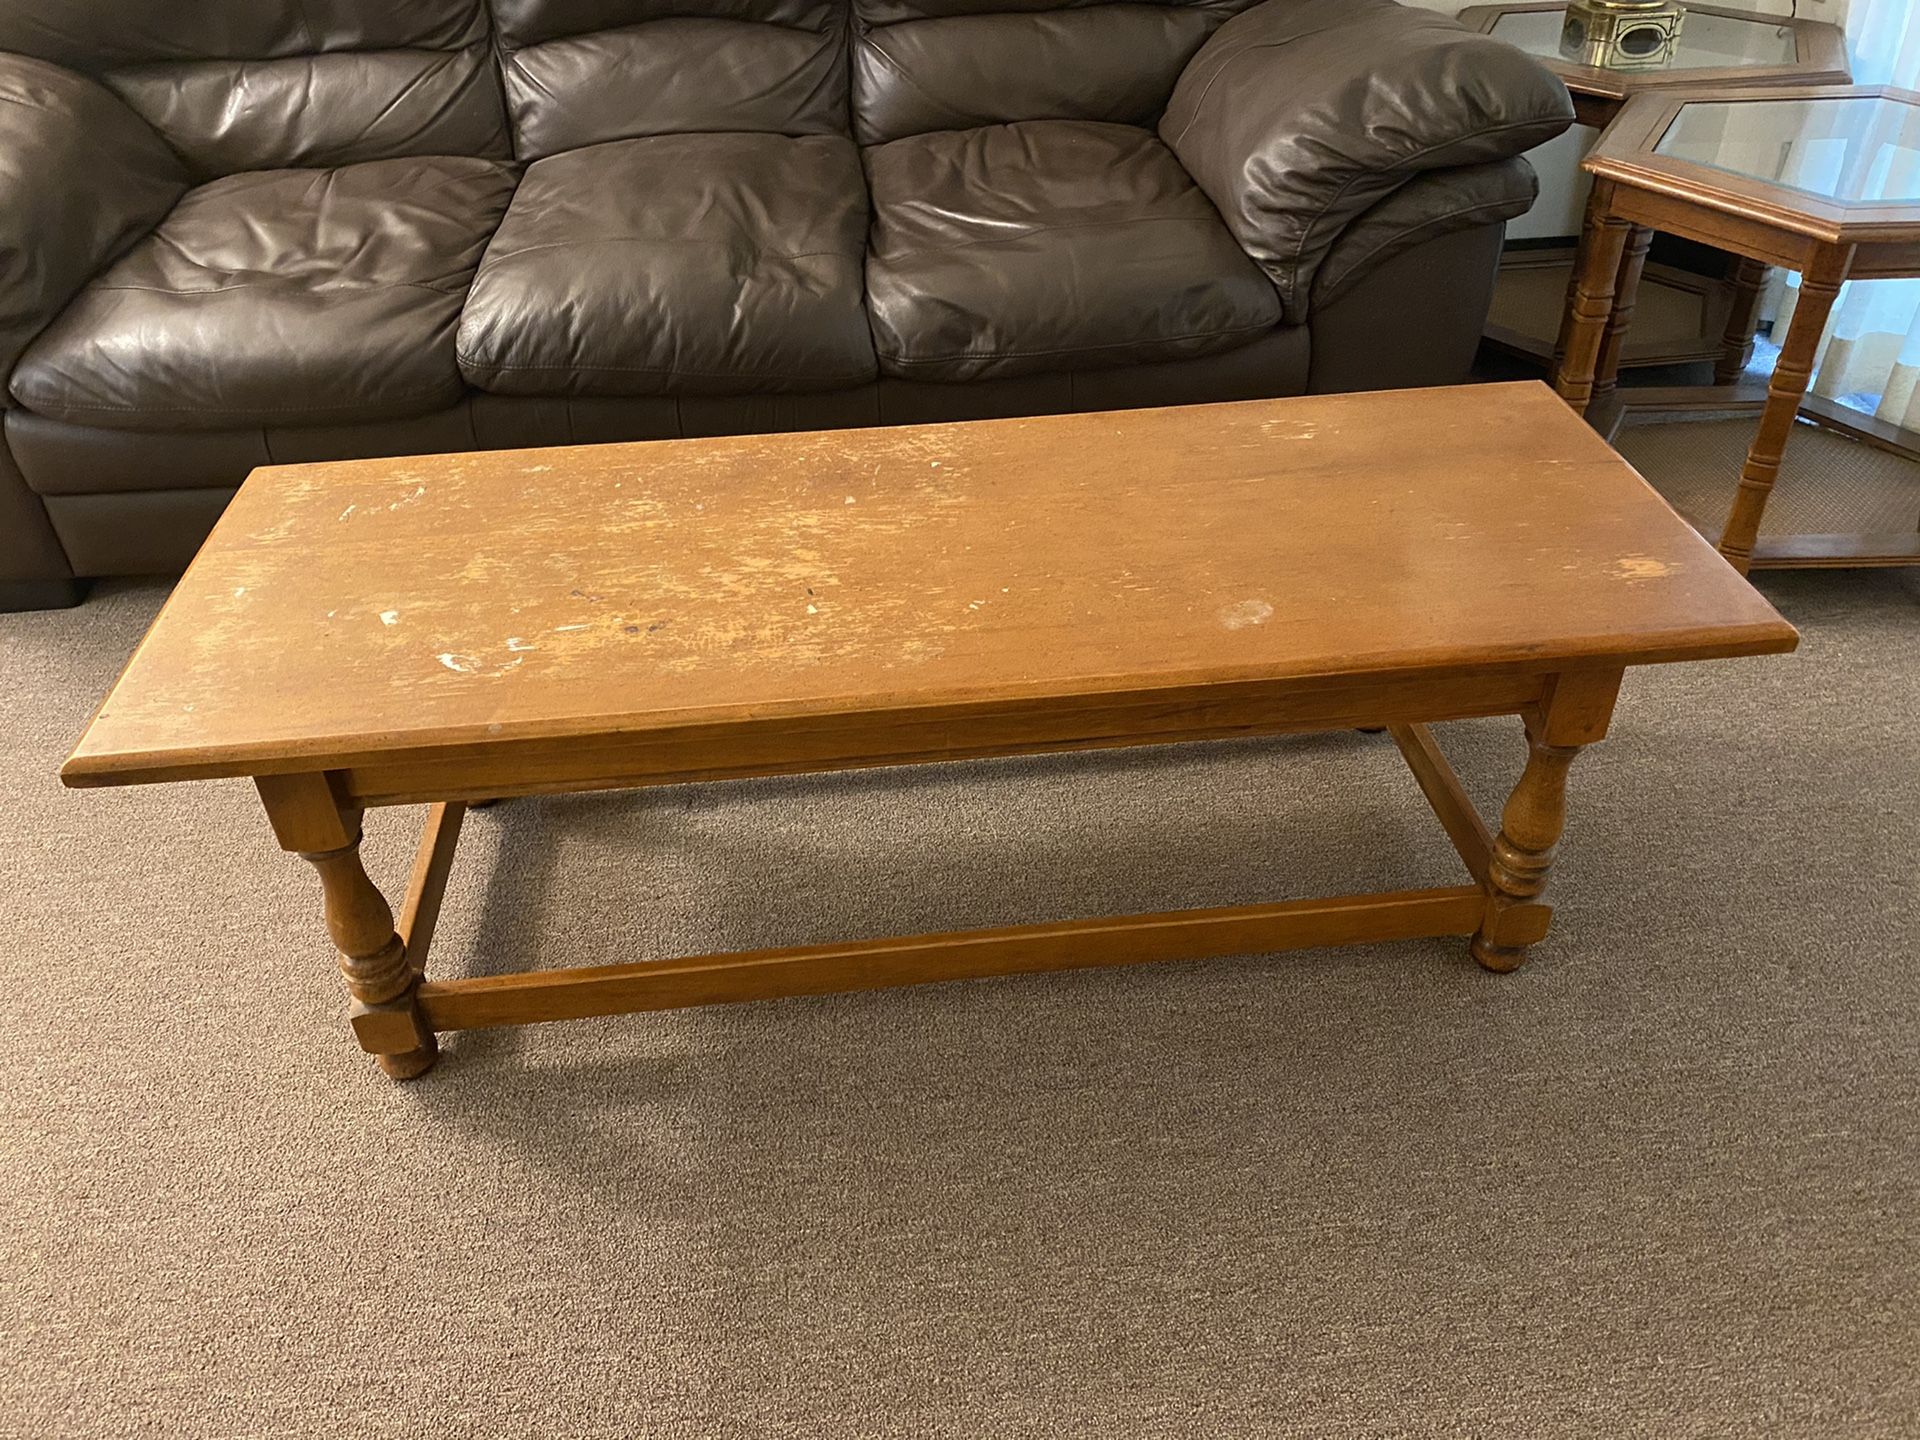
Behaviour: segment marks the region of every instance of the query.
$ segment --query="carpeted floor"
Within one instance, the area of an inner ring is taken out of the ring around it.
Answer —
[[[156,585],[113,585],[75,613],[0,617],[0,932],[7,1002],[0,1016],[0,1432],[12,1437],[283,1437],[1913,1437],[1920,1413],[1920,576],[1888,573],[1768,577],[1762,585],[1806,636],[1799,656],[1637,673],[1611,738],[1577,766],[1554,937],[1518,975],[1482,974],[1453,941],[987,982],[458,1037],[426,1081],[394,1087],[351,1047],[311,874],[276,849],[246,784],[64,794],[53,772],[163,595]],[[434,967],[464,972],[1449,880],[1456,865],[1385,737],[1343,736],[508,805],[472,817]],[[1445,727],[1468,782],[1492,807],[1519,769],[1516,723]],[[417,814],[379,814],[369,847],[378,878],[398,884]]]

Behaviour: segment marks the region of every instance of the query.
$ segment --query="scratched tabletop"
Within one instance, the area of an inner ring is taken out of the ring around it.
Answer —
[[[1622,460],[1541,385],[1526,383],[955,424],[270,467],[253,473],[155,622],[63,773],[76,785],[257,772],[303,757],[623,733],[738,720],[1170,689],[1245,679],[1460,672],[1588,658],[1633,663],[1784,650],[1792,629]]]

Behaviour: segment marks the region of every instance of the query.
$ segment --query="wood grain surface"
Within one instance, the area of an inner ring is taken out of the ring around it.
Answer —
[[[1211,685],[1405,674],[1425,680],[1790,650],[1794,631],[1543,385],[1529,383],[973,423],[321,464],[255,471],[176,590],[62,773],[74,786],[321,770],[410,760],[503,761],[523,749],[786,718],[816,728],[849,717],[934,715],[960,722],[1072,700],[1112,708]]]

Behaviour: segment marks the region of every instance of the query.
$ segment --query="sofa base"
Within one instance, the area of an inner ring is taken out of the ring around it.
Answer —
[[[73,608],[83,602],[92,583],[86,579],[67,578],[35,580],[0,580],[0,614]]]
[[[49,518],[77,573],[92,576],[178,575],[184,571],[235,493],[234,488],[219,488],[44,497]]]
[[[186,567],[240,483],[258,466],[466,451],[957,421],[1458,383],[1466,378],[1496,269],[1503,226],[1492,224],[1438,237],[1387,258],[1298,326],[1284,326],[1237,350],[1200,358],[951,385],[884,377],[858,389],[817,394],[527,398],[473,392],[449,410],[414,418],[325,427],[151,432],[72,425],[15,409],[5,415],[6,448],[20,470],[12,491],[52,533],[44,539],[76,576],[177,574]],[[64,582],[50,581],[36,592],[59,599]],[[13,570],[22,585],[39,586],[32,571]],[[0,580],[10,559],[0,553]]]
[[[1504,225],[1495,224],[1454,232],[1394,256],[1373,268],[1361,283],[1314,311],[1309,320],[1312,336],[1309,392],[1326,394],[1416,388],[1467,379],[1491,302],[1504,236]]]

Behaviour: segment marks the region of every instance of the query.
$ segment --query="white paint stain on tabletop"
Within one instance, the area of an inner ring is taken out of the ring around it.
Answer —
[[[1269,603],[1255,597],[1223,607],[1219,613],[1220,622],[1224,629],[1238,630],[1263,624],[1272,617],[1275,608]]]

